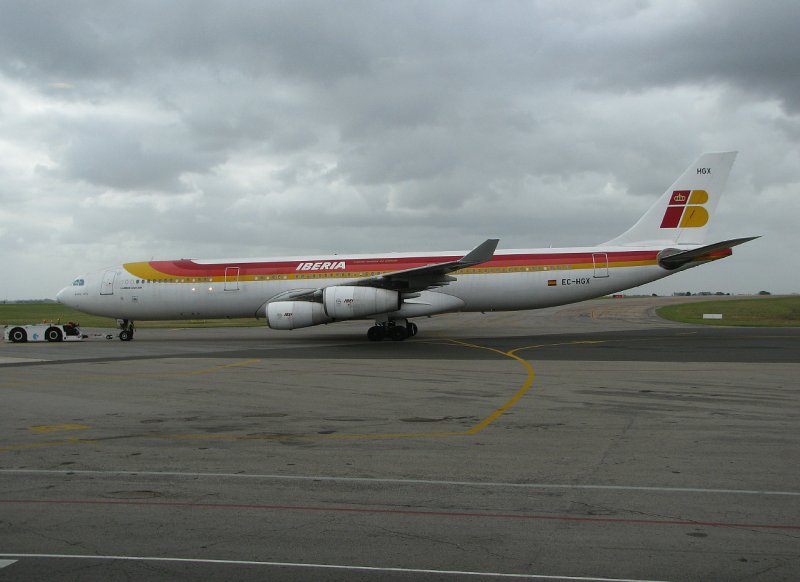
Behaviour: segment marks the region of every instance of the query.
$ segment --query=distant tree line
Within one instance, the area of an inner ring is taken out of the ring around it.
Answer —
[[[672,296],[713,296],[711,295],[720,296],[729,296],[732,294],[729,292],[723,292],[719,291],[715,292],[704,291],[702,292],[693,293],[691,292],[674,292]],[[757,293],[757,295],[766,296],[771,295],[771,292],[763,290]],[[657,296],[654,293],[653,296]]]

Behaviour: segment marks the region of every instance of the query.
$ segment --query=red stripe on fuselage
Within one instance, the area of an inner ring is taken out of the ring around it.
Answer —
[[[285,261],[241,262],[223,262],[212,264],[200,264],[190,260],[183,259],[174,261],[152,261],[148,263],[150,267],[168,276],[181,277],[223,277],[227,268],[238,267],[240,276],[295,273],[300,264],[312,262],[306,259]],[[606,253],[594,252],[495,255],[490,262],[475,266],[478,268],[497,268],[521,266],[546,266],[572,264],[592,264],[594,255],[607,254],[609,264],[642,261],[656,261],[657,251],[627,251]],[[334,256],[328,259],[314,260],[315,263],[328,262],[331,266],[344,261],[346,265],[346,269],[311,269],[312,272],[326,272],[397,271],[457,260],[458,256],[399,257],[375,258],[350,258]]]

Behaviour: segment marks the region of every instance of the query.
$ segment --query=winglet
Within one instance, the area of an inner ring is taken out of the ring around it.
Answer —
[[[487,239],[463,257],[458,262],[459,268],[471,266],[484,263],[491,260],[500,240],[498,239]]]

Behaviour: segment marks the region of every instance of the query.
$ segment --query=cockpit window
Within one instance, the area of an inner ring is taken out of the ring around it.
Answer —
[[[84,286],[85,282],[84,279],[80,278],[75,280],[74,280],[72,284],[74,286]]]

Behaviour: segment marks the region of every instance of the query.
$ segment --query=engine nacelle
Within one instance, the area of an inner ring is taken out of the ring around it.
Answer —
[[[323,305],[319,303],[308,301],[280,301],[267,304],[266,316],[269,327],[273,329],[288,330],[312,326],[330,322],[332,318],[326,315]]]
[[[348,286],[332,286],[324,289],[323,300],[325,313],[335,319],[356,319],[377,314],[396,311],[400,305],[400,297],[398,292],[389,290],[370,287]]]

